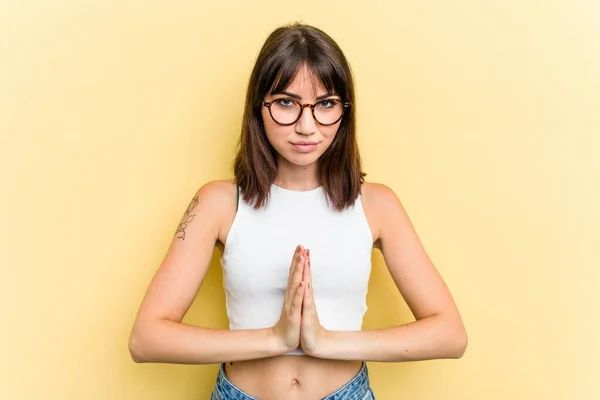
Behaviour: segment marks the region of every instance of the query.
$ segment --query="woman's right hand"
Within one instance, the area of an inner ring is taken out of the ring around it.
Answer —
[[[287,288],[285,294],[281,315],[279,320],[273,328],[274,333],[282,342],[285,348],[289,351],[293,350],[299,347],[300,343],[301,315],[302,305],[304,290],[304,285],[302,281],[305,258],[303,246],[300,245],[296,248],[290,268]]]

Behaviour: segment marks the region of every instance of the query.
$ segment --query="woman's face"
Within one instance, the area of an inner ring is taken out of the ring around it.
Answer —
[[[301,166],[305,167],[314,164],[332,143],[342,120],[330,126],[325,126],[318,123],[314,118],[310,107],[303,108],[302,114],[297,122],[291,125],[285,126],[280,125],[273,120],[267,107],[262,106],[262,116],[267,138],[279,155],[279,163],[286,162],[296,166]],[[317,103],[328,105],[327,99],[334,99],[341,100],[338,95],[327,92],[321,82],[305,67],[301,67],[293,80],[283,93],[273,93],[265,96],[264,100],[270,103],[277,102],[285,106],[292,103],[285,99],[294,100],[301,104],[313,104]]]

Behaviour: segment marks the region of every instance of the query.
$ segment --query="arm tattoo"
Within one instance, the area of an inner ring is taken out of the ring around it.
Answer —
[[[176,234],[177,239],[185,240],[186,233],[185,231],[188,225],[194,218],[196,214],[191,213],[198,204],[198,198],[196,195],[191,201],[183,216],[177,229]]]

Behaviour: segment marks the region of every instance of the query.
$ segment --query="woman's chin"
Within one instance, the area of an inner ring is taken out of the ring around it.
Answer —
[[[292,166],[307,167],[312,165],[319,159],[319,154],[315,153],[297,153],[293,154],[288,154],[285,158],[286,162]]]

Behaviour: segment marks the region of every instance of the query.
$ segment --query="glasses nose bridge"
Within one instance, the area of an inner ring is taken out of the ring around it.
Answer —
[[[299,119],[301,118],[303,113],[304,113],[304,109],[308,107],[310,109],[313,119],[317,120],[314,112],[316,104],[304,103],[306,104],[299,103],[300,107]]]
[[[299,102],[297,103],[300,107],[300,111],[297,118],[295,122],[296,124],[300,124],[303,128],[300,129],[304,130],[308,129],[312,130],[314,127],[315,130],[318,123],[314,112],[315,104],[308,104],[310,103],[303,104]],[[309,108],[310,112],[310,119],[312,122],[313,128],[308,127],[306,119],[303,122],[304,108]]]

